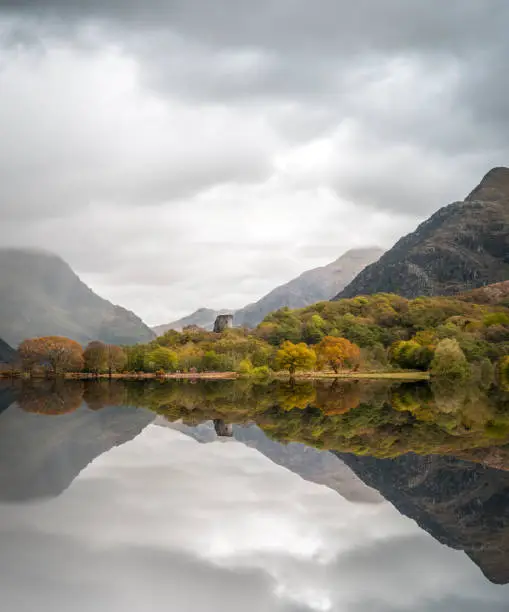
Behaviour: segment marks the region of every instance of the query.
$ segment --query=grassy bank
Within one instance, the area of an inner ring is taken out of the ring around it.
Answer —
[[[349,380],[395,380],[426,381],[430,379],[429,372],[409,371],[345,371],[337,373],[326,371],[312,371],[310,372],[298,372],[292,377],[297,380],[321,380],[325,379],[332,380],[338,379]],[[195,373],[168,373],[164,374],[146,373],[114,373],[110,378],[118,380],[164,380],[171,379],[184,380],[188,379],[197,380],[232,380],[240,378],[251,378],[251,375],[245,375],[234,372],[199,372]],[[87,373],[68,373],[65,377],[69,379],[79,380],[109,379],[107,374],[96,375]],[[273,372],[266,379],[288,380],[291,376],[286,372]]]
[[[240,374],[236,372],[219,372],[173,373],[159,374],[138,372],[125,373],[101,374],[97,375],[89,373],[67,373],[59,378],[64,378],[70,380],[105,380],[109,379],[116,380],[233,380],[241,378],[256,378],[249,375]],[[292,377],[296,380],[334,380],[338,379],[347,380],[374,380],[427,381],[431,378],[429,372],[409,371],[363,371],[359,372],[345,371],[337,373],[326,371],[313,371],[311,372],[298,372]],[[34,375],[29,377],[19,372],[5,371],[0,373],[0,378],[20,378],[47,379],[53,377],[46,375]],[[288,380],[290,376],[285,372],[273,372],[266,379]]]

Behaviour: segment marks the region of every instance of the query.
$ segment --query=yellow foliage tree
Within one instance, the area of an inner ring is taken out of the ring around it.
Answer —
[[[310,370],[316,365],[316,354],[314,350],[310,348],[304,343],[295,344],[290,341],[284,341],[276,354],[276,367],[279,369],[287,369],[292,377],[298,369],[305,370]]]
[[[316,347],[316,351],[318,362],[320,366],[329,365],[336,373],[346,365],[344,364],[354,365],[359,362],[360,354],[360,348],[355,344],[345,338],[339,337],[326,336]]]

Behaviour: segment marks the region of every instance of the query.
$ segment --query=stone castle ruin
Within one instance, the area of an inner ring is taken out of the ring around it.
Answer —
[[[219,333],[223,332],[226,328],[233,328],[233,314],[222,314],[217,316],[215,321],[213,330],[215,333]]]

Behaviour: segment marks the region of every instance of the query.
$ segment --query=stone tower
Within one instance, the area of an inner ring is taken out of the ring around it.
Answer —
[[[222,333],[225,329],[233,327],[233,314],[222,314],[217,316],[214,325],[213,331],[216,333]]]

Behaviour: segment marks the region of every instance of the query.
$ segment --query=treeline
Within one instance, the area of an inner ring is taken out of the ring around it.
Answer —
[[[396,369],[429,371],[436,376],[464,379],[474,373],[485,378],[496,375],[509,382],[509,307],[479,304],[455,298],[435,297],[410,300],[391,294],[379,294],[331,302],[323,302],[298,310],[283,309],[272,313],[253,331],[244,328],[228,329],[219,334],[193,326],[186,328],[181,332],[171,330],[149,343],[120,347],[92,341],[85,349],[68,338],[51,337],[26,340],[18,348],[23,369],[30,372],[39,369],[54,375],[64,372],[87,372],[98,375],[117,373],[236,372],[248,376],[269,376],[271,372],[286,371],[292,376],[298,371],[323,370],[338,372],[343,369],[386,370]]]

